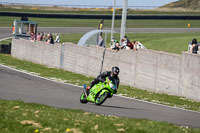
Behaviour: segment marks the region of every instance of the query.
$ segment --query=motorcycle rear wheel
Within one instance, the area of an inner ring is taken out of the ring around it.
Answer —
[[[107,98],[109,95],[109,93],[107,92],[102,93],[104,94],[99,93],[95,101],[96,106],[97,105],[101,105],[103,102],[104,104],[104,102]]]
[[[80,97],[80,102],[84,104],[85,104],[89,101],[87,101],[85,93],[83,92],[81,96]]]

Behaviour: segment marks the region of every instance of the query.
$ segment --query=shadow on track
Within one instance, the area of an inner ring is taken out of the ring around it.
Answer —
[[[101,105],[98,107],[111,108],[116,108],[120,109],[133,110],[142,110],[140,109],[134,108],[122,107],[118,106],[106,105]]]

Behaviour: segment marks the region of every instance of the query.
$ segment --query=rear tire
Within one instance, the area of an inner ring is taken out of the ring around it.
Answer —
[[[102,105],[100,104],[104,103],[104,101],[108,98],[109,94],[109,92],[105,92],[102,94],[101,95],[101,91],[97,96],[96,101],[95,99],[95,104],[98,105]]]
[[[81,96],[80,97],[80,102],[84,104],[85,104],[89,101],[87,101],[85,93],[83,92]]]

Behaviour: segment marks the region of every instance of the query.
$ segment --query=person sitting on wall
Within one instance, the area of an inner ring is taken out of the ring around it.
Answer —
[[[34,32],[31,32],[30,35],[30,39],[31,41],[35,41],[36,40],[36,36]]]
[[[134,41],[132,42],[133,46],[133,51],[137,51],[138,47],[138,42],[136,41]]]
[[[131,51],[132,49],[133,51],[133,44],[130,42],[129,41],[127,45]]]
[[[45,34],[43,32],[41,36],[41,41],[46,42],[47,42],[47,39]]]
[[[60,43],[60,38],[59,34],[56,34],[56,41],[55,39],[54,43]]]
[[[128,45],[127,39],[126,41],[123,37],[123,39],[121,39],[121,43],[120,48],[123,49],[130,49],[130,47]]]
[[[49,33],[47,36],[47,44],[54,44],[54,42],[53,38],[52,33]]]
[[[128,45],[130,42],[130,41],[128,37],[126,36],[125,35],[123,39],[127,42]]]
[[[119,51],[119,49],[120,49],[118,40],[117,40],[114,38],[112,38],[111,41],[111,48],[112,50],[116,50]]]
[[[198,50],[198,48],[197,39],[193,39],[192,42],[192,46],[189,52],[195,54],[197,54]]]
[[[39,32],[37,36],[37,41],[41,41],[42,38],[40,37],[42,37]]]

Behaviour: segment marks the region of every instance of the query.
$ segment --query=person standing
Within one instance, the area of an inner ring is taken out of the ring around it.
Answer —
[[[105,47],[104,48],[106,47],[105,44],[105,43],[102,36],[100,34],[99,38],[98,43],[97,45],[101,47]]]
[[[13,34],[15,34],[15,26],[13,24],[12,27]]]

